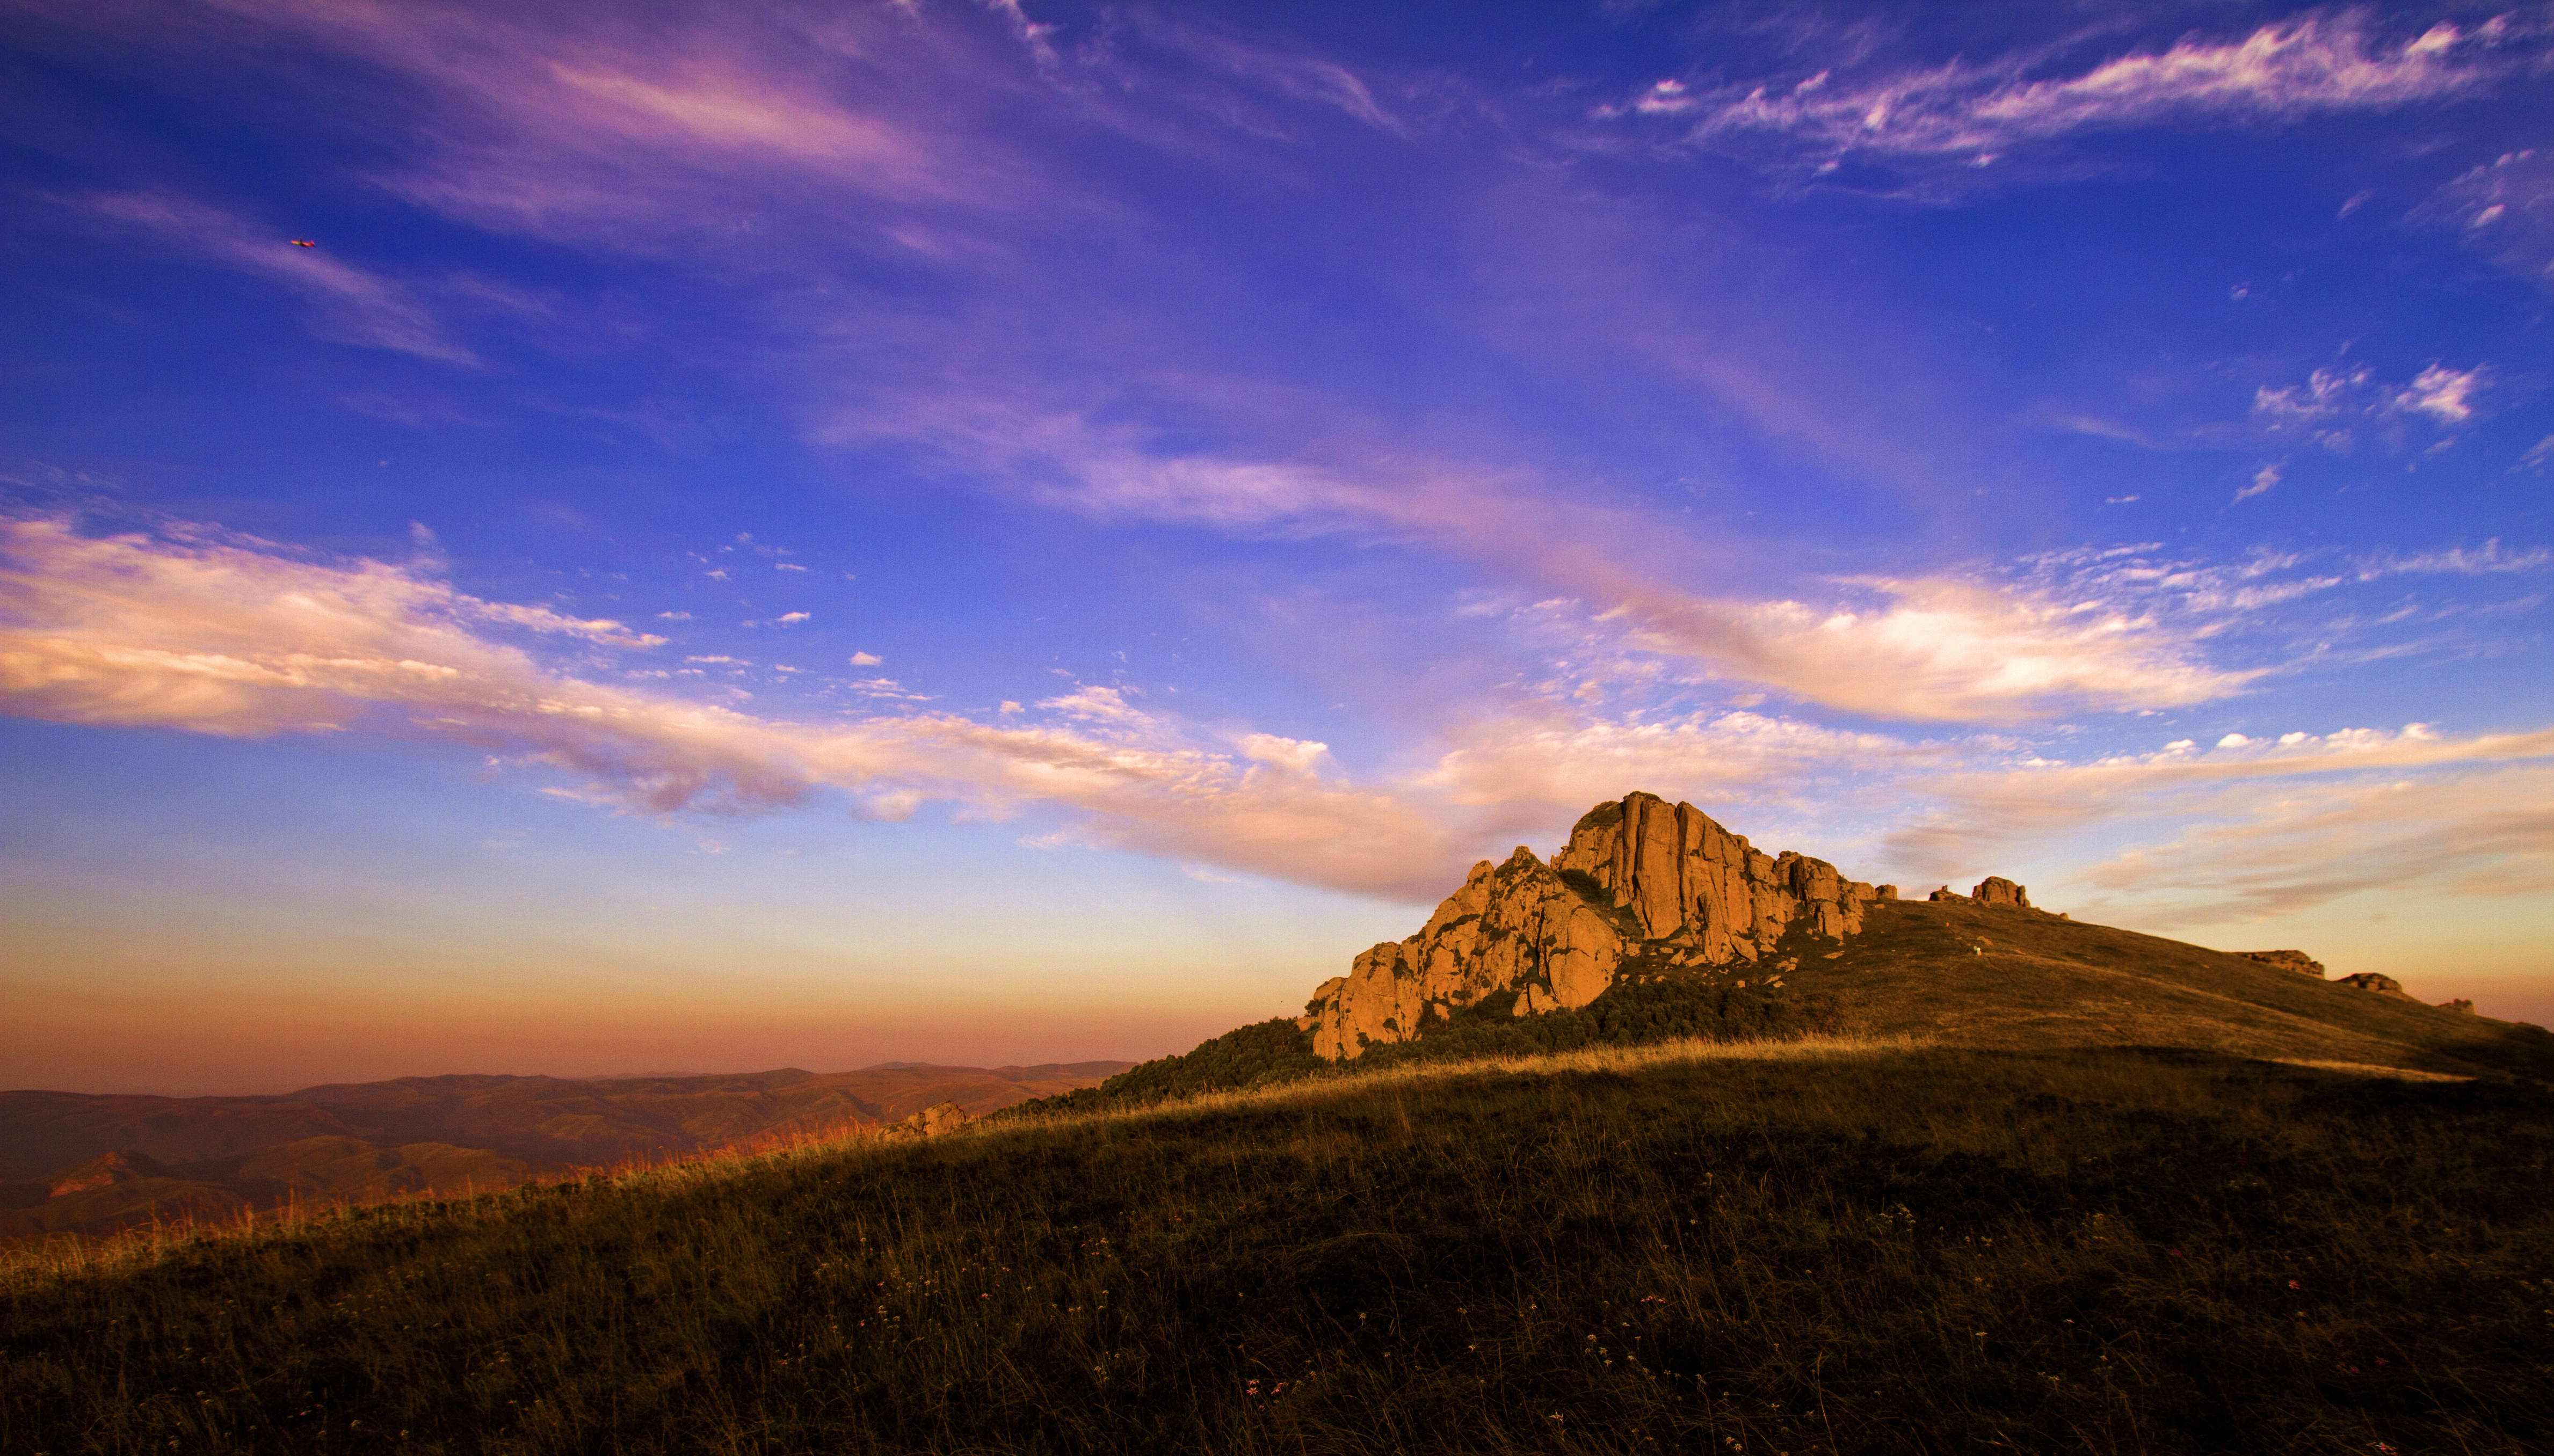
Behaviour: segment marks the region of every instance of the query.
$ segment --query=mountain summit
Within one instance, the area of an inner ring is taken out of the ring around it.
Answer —
[[[1349,973],[1322,984],[1297,1025],[1313,1033],[1315,1054],[1334,1060],[1354,1058],[1371,1045],[1409,1040],[1428,1022],[1510,992],[1515,1016],[1585,1006],[1625,976],[1675,969],[1752,966],[1780,973],[1861,932],[1868,906],[1897,898],[1897,888],[1848,879],[1829,862],[1789,851],[1769,856],[1692,806],[1637,792],[1589,810],[1548,865],[1522,845],[1503,863],[1481,860],[1421,930],[1402,942],[1379,944],[1355,957]],[[2021,887],[1990,879],[2019,898]]]

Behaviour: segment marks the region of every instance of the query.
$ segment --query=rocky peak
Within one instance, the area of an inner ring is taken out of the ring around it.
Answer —
[[[2241,957],[2267,965],[2297,972],[2320,978],[2326,976],[2326,966],[2297,950],[2274,950],[2239,952],[2233,952]]]
[[[1480,861],[1418,933],[1401,942],[1380,944],[1355,957],[1347,975],[1323,983],[1298,1024],[1313,1032],[1316,1053],[1333,1059],[1356,1057],[1368,1045],[1408,1040],[1425,1022],[1505,994],[1515,1015],[1584,1006],[1611,985],[1627,962],[1669,967],[1745,965],[1773,958],[1783,938],[1797,932],[1832,941],[1861,931],[1866,907],[1880,897],[1872,885],[1846,879],[1830,863],[1795,853],[1766,854],[1691,806],[1636,793],[1589,810],[1549,864],[1521,845],[1503,862]]]

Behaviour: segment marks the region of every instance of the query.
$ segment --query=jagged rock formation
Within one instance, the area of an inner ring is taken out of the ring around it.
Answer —
[[[2478,1015],[2473,1001],[2469,998],[2454,998],[2437,1004],[2439,1008],[2466,1015]]]
[[[1356,956],[1349,973],[1322,984],[1298,1024],[1312,1032],[1318,1056],[1352,1059],[1370,1045],[1408,1040],[1429,1020],[1509,992],[1514,1015],[1585,1006],[1628,970],[1711,966],[1788,968],[1777,948],[1794,933],[1833,941],[1861,932],[1868,905],[1897,895],[1844,877],[1829,863],[1791,852],[1768,856],[1690,806],[1639,792],[1589,811],[1549,865],[1521,845],[1501,864],[1481,860],[1421,931],[1402,942],[1381,944]]]
[[[2411,999],[2398,980],[2382,974],[2372,972],[2363,972],[2338,978],[2334,984],[2350,986],[2380,994],[2404,999]]]
[[[2287,969],[2320,978],[2326,976],[2326,966],[2297,950],[2274,950],[2243,952],[2233,952],[2244,958],[2279,968]]]

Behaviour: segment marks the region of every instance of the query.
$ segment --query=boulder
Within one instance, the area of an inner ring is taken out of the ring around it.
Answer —
[[[1972,898],[1982,905],[2024,909],[2032,908],[2025,887],[2001,876],[1989,876],[1973,888]]]
[[[2296,949],[2233,952],[2249,960],[2321,978],[2326,975],[2326,966]]]
[[[2466,1015],[2477,1015],[2474,1002],[2468,998],[2451,998],[2453,999],[2436,1004],[2442,1009]]]
[[[954,1101],[944,1100],[898,1122],[879,1128],[878,1136],[888,1141],[937,1137],[955,1131],[972,1120],[964,1108]]]
[[[1928,900],[1935,902],[1964,902],[1971,898],[1952,891],[1946,884],[1929,893]]]
[[[2338,978],[2333,984],[2349,986],[2401,999],[2411,999],[2398,981],[2386,975],[2371,972],[2364,972]]]
[[[1346,975],[1323,983],[1296,1024],[1312,1033],[1316,1054],[1336,1060],[1356,1057],[1368,1046],[1411,1039],[1428,1022],[1507,992],[1516,1016],[1585,1006],[1611,985],[1626,960],[1683,967],[1748,965],[1769,957],[1786,935],[1798,931],[1832,941],[1861,932],[1867,907],[1882,897],[1873,885],[1846,879],[1831,863],[1791,852],[1768,856],[1691,806],[1637,793],[1589,811],[1549,864],[1521,845],[1503,862],[1480,861],[1417,934],[1399,942],[1378,944],[1355,957]]]

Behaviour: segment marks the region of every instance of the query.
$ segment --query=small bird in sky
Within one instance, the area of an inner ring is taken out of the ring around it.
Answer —
[[[290,241],[291,246],[306,248],[313,248],[317,246],[314,240],[294,239]]]

